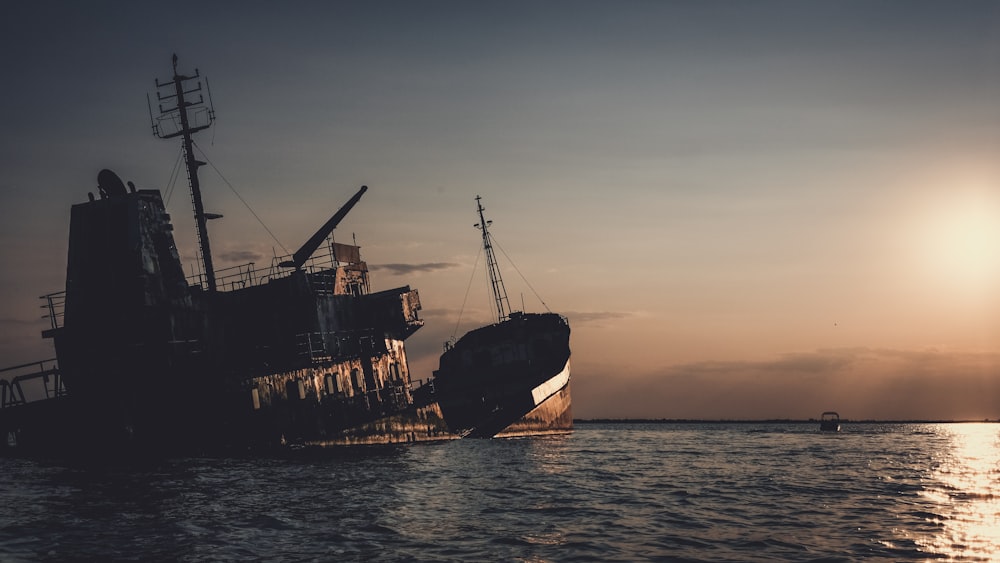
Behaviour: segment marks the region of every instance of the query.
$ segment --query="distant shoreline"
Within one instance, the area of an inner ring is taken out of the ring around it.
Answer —
[[[767,423],[794,424],[817,424],[820,419],[669,419],[663,418],[659,419],[629,418],[596,418],[594,419],[574,419],[574,424],[763,424]],[[840,423],[889,424],[941,424],[964,423],[1000,423],[1000,419],[994,420],[987,419],[979,420],[888,420],[866,419],[858,420],[840,419]]]

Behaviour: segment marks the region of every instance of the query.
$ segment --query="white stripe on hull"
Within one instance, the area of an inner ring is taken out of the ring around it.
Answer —
[[[533,389],[532,394],[533,402],[536,407],[564,387],[568,383],[570,375],[570,360],[568,359],[562,371],[548,380]]]

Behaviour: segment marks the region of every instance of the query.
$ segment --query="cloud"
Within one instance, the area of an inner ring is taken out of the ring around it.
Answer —
[[[396,263],[370,265],[370,270],[386,270],[393,275],[403,275],[426,272],[431,272],[459,267],[461,264],[444,262],[435,262],[433,263],[412,264]]]
[[[261,253],[249,250],[231,250],[220,253],[218,256],[221,261],[245,264],[251,262],[258,262],[264,259],[265,255]]]
[[[784,354],[773,360],[761,361],[708,361],[677,365],[667,369],[665,373],[675,376],[692,377],[725,375],[740,376],[775,374],[808,374],[821,377],[844,370],[868,354],[867,349],[840,349],[838,350],[821,350],[810,353],[796,353]]]
[[[854,419],[905,420],[933,419],[972,420],[1000,418],[1000,353],[959,353],[946,351],[845,348],[782,355],[765,361],[710,361],[675,365],[634,376],[624,375],[611,366],[574,373],[574,411],[581,417],[727,419],[814,418],[826,410],[836,410],[844,417]]]
[[[603,311],[599,312],[566,312],[562,315],[567,317],[573,325],[593,323],[599,323],[603,321],[622,319],[634,316],[634,313],[626,312]]]

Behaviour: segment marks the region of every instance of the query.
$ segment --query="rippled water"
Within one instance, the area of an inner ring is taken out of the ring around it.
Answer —
[[[755,560],[854,561],[862,558],[898,561],[935,559],[969,561],[1000,560],[1000,424],[846,425],[842,434],[820,434],[812,424],[696,424],[609,425],[581,424],[572,435],[537,439],[467,441],[393,447],[366,447],[291,459],[178,459],[138,466],[85,466],[17,459],[0,459],[0,560],[132,559],[196,561],[226,559],[309,560],[751,561]]]

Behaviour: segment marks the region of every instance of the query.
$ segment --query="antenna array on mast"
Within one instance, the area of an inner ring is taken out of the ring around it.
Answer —
[[[172,56],[173,76],[171,80],[162,82],[155,80],[159,114],[154,117],[148,95],[147,97],[153,133],[159,138],[168,139],[180,136],[183,138],[183,145],[195,218],[198,230],[199,246],[209,290],[213,292],[217,289],[207,228],[207,220],[221,218],[219,214],[206,213],[203,206],[197,169],[206,163],[194,158],[192,135],[211,126],[215,119],[214,109],[210,94],[207,106],[201,93],[202,87],[200,79],[193,88],[185,89],[187,82],[200,78],[200,73],[196,68],[194,76],[187,76],[177,73],[177,54]],[[198,97],[198,101],[190,101],[196,93]],[[162,102],[168,102],[167,108]]]
[[[493,249],[491,238],[487,227],[493,222],[485,220],[481,203],[481,197],[477,195],[477,212],[481,221],[474,226],[482,231],[483,244],[487,260],[487,265],[492,291],[494,295],[497,318],[497,322],[501,322],[509,318],[511,310],[506,292]]]

